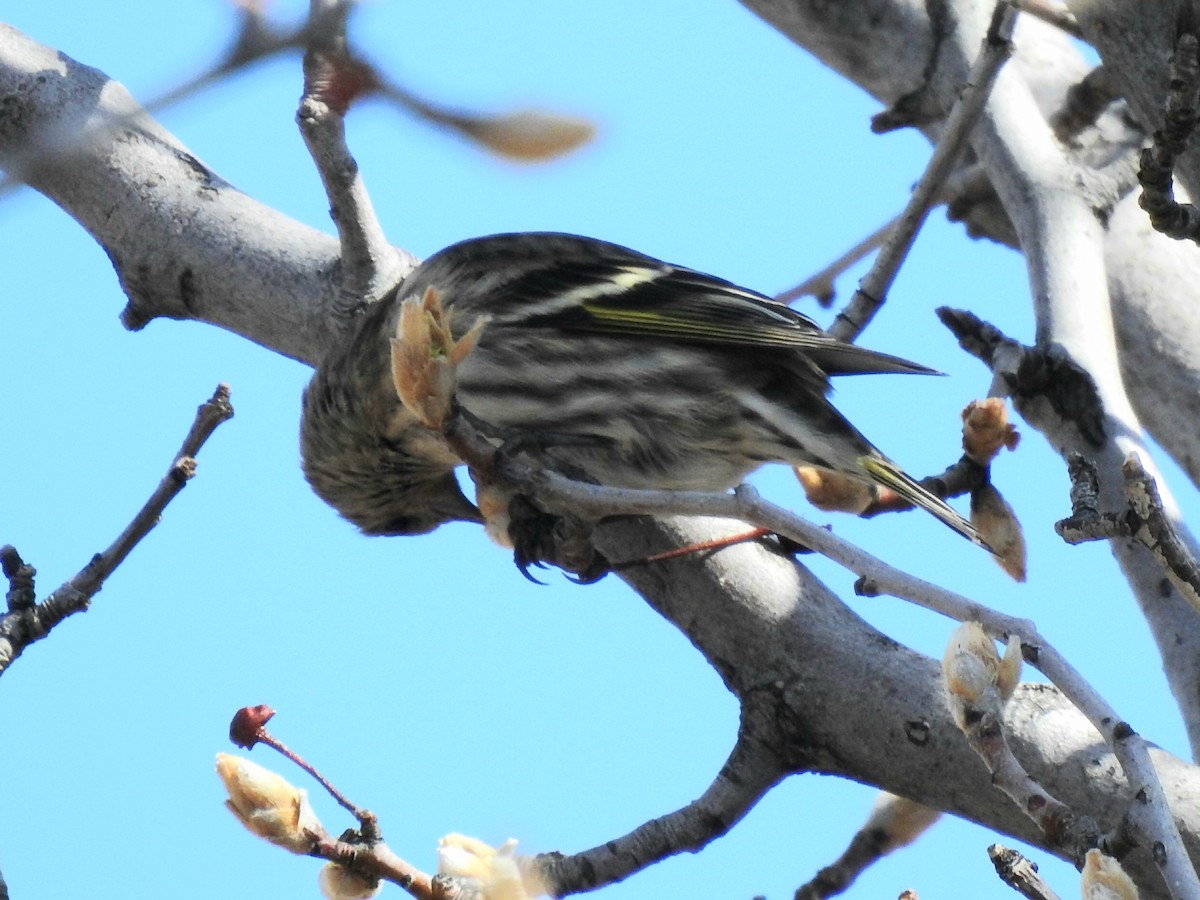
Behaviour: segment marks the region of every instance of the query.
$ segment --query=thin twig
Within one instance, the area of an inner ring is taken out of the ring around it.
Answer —
[[[205,70],[144,102],[136,112],[128,115],[103,117],[69,135],[59,135],[54,152],[64,155],[107,132],[112,132],[135,123],[138,118],[147,113],[159,111],[182,101],[235,72],[261,59],[303,46],[307,38],[308,23],[296,28],[282,29],[269,27],[259,9],[243,6],[239,11],[239,28],[227,51]],[[0,199],[23,185],[23,181],[10,172],[0,181]]]
[[[328,860],[369,879],[385,879],[397,884],[419,900],[436,900],[431,877],[398,856],[384,844],[375,814],[350,802],[334,785],[302,756],[289,748],[267,730],[266,723],[276,715],[275,710],[265,704],[240,708],[232,718],[229,731],[230,740],[236,745],[248,750],[260,742],[277,751],[318,781],[325,790],[359,822],[359,828],[344,833],[336,840],[318,823],[306,829],[304,836],[310,843],[308,855]],[[287,846],[293,852],[299,852],[292,846]]]
[[[353,100],[374,88],[373,70],[353,58],[346,45],[346,18],[352,6],[347,0],[312,0],[310,7],[310,44],[304,56],[304,91],[297,116],[300,131],[325,188],[341,247],[339,301],[334,315],[347,316],[377,300],[396,285],[411,267],[412,259],[402,259],[387,240],[374,210],[361,173],[346,143],[344,115]]]
[[[304,758],[288,747],[267,729],[266,723],[276,715],[276,711],[266,704],[240,708],[232,719],[229,732],[231,741],[239,747],[250,749],[258,743],[263,743],[282,755],[320,783],[335,801],[354,816],[366,831],[377,837],[376,816],[348,800],[325,776]]]
[[[534,858],[535,871],[553,896],[595,889],[619,880],[671,855],[686,851],[696,852],[733,827],[786,775],[782,757],[774,750],[770,737],[759,734],[743,706],[742,726],[734,747],[716,777],[699,798],[684,807],[643,823],[628,834],[579,853],[568,855],[553,853],[542,854]]]
[[[813,296],[822,307],[830,307],[835,296],[835,281],[850,268],[881,246],[894,229],[899,221],[897,216],[881,226],[823,269],[799,284],[777,295],[774,299],[789,304],[805,296]]]
[[[206,70],[144,102],[143,106],[146,111],[153,112],[172,106],[236,71],[268,57],[305,46],[308,39],[309,20],[294,27],[272,27],[257,5],[238,5],[239,28],[224,54]]]
[[[1015,10],[1005,2],[999,2],[980,52],[964,86],[946,120],[944,128],[925,171],[914,189],[910,200],[868,274],[845,309],[840,312],[829,330],[834,336],[846,341],[855,340],[880,308],[930,209],[937,201],[968,137],[979,118],[996,77],[1012,51],[1011,36],[1016,16]]]
[[[1065,851],[1074,864],[1081,865],[1086,852],[1099,842],[1102,835],[1096,822],[1089,816],[1076,813],[1071,807],[1059,800],[1029,774],[1013,752],[1006,736],[999,709],[969,709],[960,728],[972,749],[977,753],[990,772],[992,784],[1008,796],[1020,810],[1034,822],[1053,846]]]
[[[940,320],[954,335],[963,349],[983,362],[1001,379],[1003,390],[1011,396],[1015,407],[1029,420],[1028,409],[1032,404],[1045,401],[1061,420],[1074,426],[1082,440],[1092,447],[1102,447],[1107,437],[1106,410],[1096,382],[1091,373],[1056,346],[1028,346],[1010,338],[994,326],[969,312],[940,306],[936,311]]]
[[[1026,660],[1043,672],[1089,720],[1113,750],[1129,782],[1133,799],[1129,813],[1133,825],[1152,854],[1174,898],[1200,897],[1200,883],[1170,810],[1168,799],[1149,756],[1147,743],[1029,622],[1007,616],[885,564],[852,545],[794,515],[761,500],[749,487],[738,489],[735,516],[787,535],[861,575],[860,582],[876,593],[890,594],[960,621],[978,620],[993,637],[1019,636]]]
[[[433,887],[434,878],[397,855],[382,841],[367,845],[354,843],[324,835],[316,841],[310,855],[341,865],[350,870],[377,877],[396,884],[418,900],[437,900],[438,896]]]
[[[422,122],[447,130],[477,147],[523,161],[551,159],[588,142],[596,129],[586,120],[551,113],[504,115],[474,113],[436,103],[387,78],[376,65],[366,61],[366,57],[357,46],[347,48],[346,56],[365,78],[362,90],[384,98]],[[136,125],[140,117],[173,106],[258,61],[307,46],[329,34],[325,18],[309,16],[301,25],[277,26],[268,23],[259,9],[248,7],[239,9],[239,26],[227,49],[205,70],[146,100],[135,112],[123,115],[96,116],[86,127],[56,136],[53,152],[62,156],[110,132]],[[38,163],[38,153],[30,153],[26,161],[9,159],[6,173],[0,179],[0,200],[25,185],[19,173],[26,165]],[[334,0],[334,4],[352,12],[356,0]],[[497,140],[497,134],[508,137],[507,141]]]
[[[868,821],[855,833],[847,847],[835,862],[823,868],[809,881],[795,891],[793,900],[822,900],[844,892],[862,872],[892,852],[911,843],[919,837],[941,817],[942,813],[920,803],[882,791],[877,798]]]
[[[106,550],[93,556],[84,568],[40,603],[33,602],[33,569],[25,564],[11,545],[0,549],[4,575],[9,579],[9,612],[0,617],[0,675],[4,672],[28,645],[46,637],[59,622],[73,614],[87,609],[93,596],[101,589],[105,581],[132,550],[158,523],[165,508],[183,488],[195,472],[195,455],[219,425],[233,416],[228,387],[222,384],[218,386],[212,398],[200,406],[190,430],[166,475],[127,527]]]

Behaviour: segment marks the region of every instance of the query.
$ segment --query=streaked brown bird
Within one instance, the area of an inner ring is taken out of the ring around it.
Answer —
[[[501,436],[534,439],[550,463],[608,486],[684,490],[725,490],[765,463],[820,467],[893,490],[975,543],[983,544],[972,525],[878,451],[829,401],[830,376],[872,373],[931,373],[927,367],[837,340],[807,317],[763,295],[717,278],[599,240],[558,233],[516,233],[465,240],[436,253],[412,272],[393,294],[367,311],[348,342],[329,351],[304,394],[301,440],[304,472],[316,492],[367,534],[418,534],[455,520],[480,521],[479,510],[462,494],[453,472],[459,460],[403,407],[393,385],[389,355],[403,300],[433,288],[450,314],[456,338],[483,316],[488,320],[476,347],[459,366],[457,396],[462,407]]]

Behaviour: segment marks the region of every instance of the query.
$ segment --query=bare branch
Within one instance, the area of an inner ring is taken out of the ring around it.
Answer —
[[[914,841],[939,819],[940,812],[905,798],[883,792],[877,798],[868,821],[855,834],[844,852],[834,863],[820,870],[812,880],[798,888],[794,895],[794,900],[820,900],[844,892],[864,870],[890,853]]]
[[[716,778],[701,797],[681,809],[645,823],[627,835],[574,855],[544,854],[536,858],[540,873],[555,896],[589,890],[620,880],[668,856],[681,852],[698,850],[733,827],[787,772],[781,760],[769,746],[763,744],[744,707],[742,729],[732,752]]]
[[[380,879],[392,880],[419,900],[435,900],[438,896],[432,888],[432,878],[393,854],[382,842],[377,822],[372,814],[362,811],[359,830],[348,830],[338,839],[332,838],[313,810],[305,792],[277,773],[245,758],[222,753],[217,755],[216,770],[230,796],[224,805],[249,832],[293,854],[318,857],[329,861],[320,878],[325,896],[372,896]],[[327,881],[342,887],[354,887],[353,892],[327,890]]]
[[[369,197],[363,178],[345,140],[344,114],[355,98],[374,88],[373,70],[352,58],[346,44],[346,18],[354,5],[343,0],[313,2],[309,28],[310,42],[304,58],[305,86],[297,117],[305,143],[316,166],[329,199],[331,216],[338,230],[341,252],[339,302],[332,311],[334,316],[350,320],[361,308],[380,299],[401,280],[411,267],[411,258],[398,252],[388,244]]]
[[[549,508],[569,509],[576,514],[600,516],[617,513],[708,515],[742,520],[766,527],[822,554],[860,575],[860,592],[870,595],[887,593],[961,621],[979,621],[994,637],[1020,636],[1028,660],[1050,678],[1088,718],[1113,749],[1142,800],[1132,813],[1140,833],[1146,841],[1164,849],[1155,857],[1176,897],[1187,897],[1193,888],[1200,897],[1200,881],[1192,868],[1168,808],[1166,796],[1149,759],[1146,744],[1068,662],[1037,631],[1031,623],[1004,615],[966,598],[899,571],[819,527],[758,498],[751,488],[743,486],[733,496],[683,492],[642,491],[599,487],[575,482],[551,472],[538,472],[526,483]],[[506,465],[506,477],[514,477]]]
[[[996,6],[992,24],[985,37],[977,59],[948,117],[925,172],[917,184],[909,201],[867,275],[845,309],[839,313],[829,331],[842,340],[853,341],[863,330],[882,304],[930,209],[937,201],[983,108],[996,77],[1011,53],[1011,37],[1017,13],[1003,0]]]
[[[1099,829],[1090,817],[1077,815],[1071,808],[1057,799],[1025,771],[1007,744],[999,717],[991,713],[985,713],[972,721],[965,733],[972,746],[988,766],[997,785],[1025,812],[1038,824],[1054,846],[1080,862],[1084,854],[1100,837]]]
[[[901,217],[896,217],[881,226],[823,269],[799,284],[775,296],[776,300],[789,304],[805,296],[813,296],[822,307],[830,307],[835,296],[835,281],[850,268],[881,246],[899,223]]]
[[[167,473],[150,497],[117,539],[104,551],[95,555],[84,568],[39,604],[34,601],[33,578],[35,570],[24,563],[12,546],[0,547],[0,562],[10,585],[8,596],[9,612],[0,618],[0,675],[31,644],[47,636],[53,628],[70,615],[87,609],[93,596],[101,589],[105,581],[135,547],[158,523],[165,508],[183,488],[195,472],[195,454],[219,425],[233,415],[227,386],[219,385],[212,398],[200,406],[191,428]]]
[[[1079,438],[1090,447],[1099,447],[1106,438],[1105,417],[1097,386],[1090,373],[1052,346],[1044,350],[1020,344],[969,312],[942,307],[937,310],[938,317],[955,336],[964,350],[983,361],[1001,381],[1004,394],[1011,396],[1015,407],[1026,419],[1037,418],[1037,404],[1048,404],[1061,421],[1074,427]]]
[[[888,593],[961,621],[980,621],[994,637],[1020,636],[1028,660],[1039,668],[1075,703],[1115,750],[1131,783],[1141,786],[1138,795],[1147,798],[1136,817],[1142,835],[1169,849],[1156,859],[1173,886],[1200,885],[1166,805],[1166,799],[1143,742],[1075,669],[1027,622],[1009,617],[893,568],[821,528],[760,499],[752,489],[743,485],[734,495],[619,489],[578,483],[550,471],[535,471],[510,459],[499,459],[492,445],[458,414],[446,424],[446,438],[458,456],[493,478],[500,467],[504,479],[532,492],[547,509],[598,518],[607,515],[637,513],[660,516],[671,514],[722,516],[764,526],[832,559],[860,576],[860,592],[871,595]],[[1072,856],[1078,856],[1078,847],[1072,847]]]
[[[1068,543],[1079,543],[1089,540],[1133,537],[1150,550],[1183,598],[1200,614],[1200,565],[1184,540],[1180,537],[1165,510],[1155,482],[1144,469],[1136,455],[1130,455],[1123,468],[1124,489],[1130,507],[1123,513],[1100,513],[1098,509],[1098,476],[1094,465],[1074,453],[1068,460],[1072,483],[1072,516],[1056,524],[1056,530]]]
[[[1055,523],[1055,530],[1067,543],[1075,544],[1093,540],[1130,536],[1130,527],[1125,516],[1117,513],[1101,513],[1099,507],[1099,478],[1095,465],[1081,454],[1073,452],[1067,455],[1068,473],[1071,479],[1071,516]]]
[[[369,844],[362,844],[324,835],[315,842],[310,855],[335,863],[351,871],[373,876],[396,884],[418,900],[440,900],[432,884],[436,879],[406,861],[395,853],[382,841]]]
[[[1137,455],[1130,455],[1124,466],[1125,490],[1135,522],[1131,523],[1137,538],[1150,550],[1163,566],[1176,588],[1192,607],[1200,614],[1200,568],[1195,555],[1174,526],[1164,507],[1156,482],[1146,471]]]
[[[304,46],[307,36],[307,23],[294,27],[273,27],[267,21],[262,8],[254,4],[235,4],[238,21],[237,30],[227,49],[209,68],[187,80],[145,101],[144,108],[148,111],[158,111],[176,104],[232,73],[268,57]]]
[[[1177,590],[1164,586],[1162,565],[1139,543],[1119,539],[1125,530],[1110,523],[1116,509],[1118,518],[1124,517],[1129,504],[1120,487],[1125,481],[1120,473],[1127,453],[1136,453],[1142,460],[1151,458],[1135,427],[1122,393],[1117,393],[1113,407],[1105,403],[1104,395],[1120,388],[1120,377],[1105,367],[1115,365],[1115,360],[1102,354],[1104,336],[1097,334],[1082,348],[1095,358],[1086,371],[1052,344],[1046,352],[1022,345],[968,313],[941,309],[938,314],[956,335],[964,349],[983,360],[994,373],[993,392],[1010,393],[1019,412],[1065,454],[1073,449],[1094,460],[1100,471],[1100,488],[1091,504],[1097,511],[1093,527],[1112,528],[1111,544],[1158,643],[1175,697],[1183,712],[1194,753],[1200,745],[1200,665],[1200,635],[1194,625],[1195,612]],[[1163,512],[1186,547],[1195,545],[1168,493],[1161,495]],[[1090,319],[1077,322],[1080,329],[1088,333],[1099,324]],[[1090,295],[1077,301],[1085,306],[1095,301]],[[1101,379],[1091,377],[1096,373],[1109,373]],[[1122,416],[1112,415],[1113,409],[1125,411]]]
[[[97,240],[112,262],[129,301],[122,321],[135,330],[159,315],[213,323],[298,360],[315,362],[336,332],[334,319],[326,313],[336,300],[337,241],[250,199],[216,176],[160,125],[149,119],[118,83],[0,24],[0,92],[13,105],[0,132],[0,166],[36,161],[21,173],[27,182],[59,205]],[[100,130],[86,143],[63,154],[61,142],[97,120],[122,122],[115,131]]]
[[[947,704],[961,732],[989,770],[993,783],[1036,823],[1054,847],[1078,865],[1082,864],[1085,853],[1100,841],[1100,829],[1090,816],[1078,813],[1054,796],[1032,777],[1013,752],[1004,729],[1003,710],[1019,683],[1022,648],[1015,635],[1010,634],[1003,659],[996,653],[994,643],[977,622],[965,622],[954,631],[947,645],[942,664]]]
[[[1027,658],[1065,692],[1113,747],[1131,783],[1138,786],[1139,802],[1129,818],[1143,839],[1164,850],[1154,856],[1176,897],[1186,896],[1193,883],[1200,892],[1200,883],[1188,859],[1144,743],[1091,686],[1050,646],[1031,623],[1009,617],[895,569],[823,530],[758,498],[753,490],[743,485],[734,495],[618,489],[577,483],[551,471],[535,471],[508,458],[501,458],[489,442],[461,415],[451,415],[444,425],[446,439],[457,455],[490,480],[498,476],[533,494],[544,508],[575,516],[602,517],[606,515],[638,513],[658,516],[670,514],[707,515],[738,519],[766,527],[824,555],[860,575],[859,591],[869,595],[888,593],[961,621],[979,621],[994,637],[1020,636]],[[1077,859],[1080,849],[1072,837],[1068,854]]]

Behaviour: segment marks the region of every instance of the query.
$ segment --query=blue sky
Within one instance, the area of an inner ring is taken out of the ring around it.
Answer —
[[[92,609],[25,653],[0,682],[6,805],[0,811],[0,869],[20,899],[316,897],[316,862],[289,857],[246,834],[225,810],[212,762],[237,707],[265,702],[280,710],[273,729],[379,817],[393,849],[431,870],[437,837],[456,829],[497,843],[513,835],[527,852],[589,848],[695,799],[720,767],[737,731],[737,706],[692,646],[614,578],[584,589],[548,572],[548,587],[531,586],[478,530],[458,525],[418,539],[365,539],[312,495],[299,472],[296,430],[306,368],[208,326],[159,320],[131,335],[117,322],[124,300],[105,254],[56,207],[28,190],[0,203],[6,301],[0,307],[0,377],[10,390],[0,446],[0,542],[16,545],[49,593],[114,538],[162,474],[200,403],[220,380],[231,384],[237,414],[202,451],[198,476],[97,598]],[[537,169],[500,162],[375,102],[351,112],[348,135],[390,240],[422,256],[461,238],[498,231],[552,229],[603,237],[773,293],[802,280],[899,211],[929,152],[922,139],[906,133],[872,137],[867,122],[878,107],[730,0],[566,4],[537,0],[426,4],[374,1],[357,16],[354,33],[400,82],[441,102],[490,112],[535,106],[591,117],[601,130],[594,146]],[[1065,469],[1035,433],[997,463],[994,480],[1015,506],[1031,543],[1029,584],[1014,586],[984,556],[928,517],[897,516],[865,521],[815,514],[849,538],[920,575],[1035,621],[1139,730],[1178,754],[1187,749],[1147,634],[1105,547],[1063,548],[1051,528],[1069,510]],[[939,368],[950,377],[842,379],[837,403],[884,451],[921,476],[957,457],[958,410],[987,390],[989,377],[935,321],[935,306],[964,305],[1026,342],[1033,331],[1021,258],[1004,248],[973,242],[936,212],[864,343]],[[604,892],[605,898],[786,896],[839,853],[870,806],[871,788],[808,775],[782,783],[729,835],[697,855],[675,858]],[[293,123],[301,76],[293,55],[254,67],[160,115],[194,153],[241,190],[327,232],[326,200]],[[233,15],[216,0],[98,4],[10,1],[5,20],[150,97],[203,67],[228,37]],[[990,873],[988,830],[945,820],[917,845],[864,875],[849,897],[889,897],[910,886],[925,900],[1012,896]],[[882,631],[938,657],[953,624],[890,599],[853,598],[851,575],[817,561],[830,586]],[[756,479],[767,496],[812,515],[786,471]],[[1075,892],[1073,871],[1035,854],[1061,895]],[[315,790],[316,807],[331,832],[353,824]],[[256,750],[252,756],[306,785],[304,777]],[[844,299],[862,270],[839,284]],[[800,305],[826,324],[832,314]],[[300,4],[272,7],[287,18]]]

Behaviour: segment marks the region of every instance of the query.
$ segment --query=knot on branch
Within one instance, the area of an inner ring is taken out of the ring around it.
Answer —
[[[1044,349],[1024,345],[1006,336],[996,328],[968,311],[941,307],[936,311],[940,320],[954,335],[963,349],[983,362],[1002,380],[1019,411],[1025,404],[1038,400],[1047,402],[1059,418],[1075,425],[1083,439],[1093,446],[1102,447],[1106,436],[1104,408],[1094,379],[1061,349],[1053,346]]]

